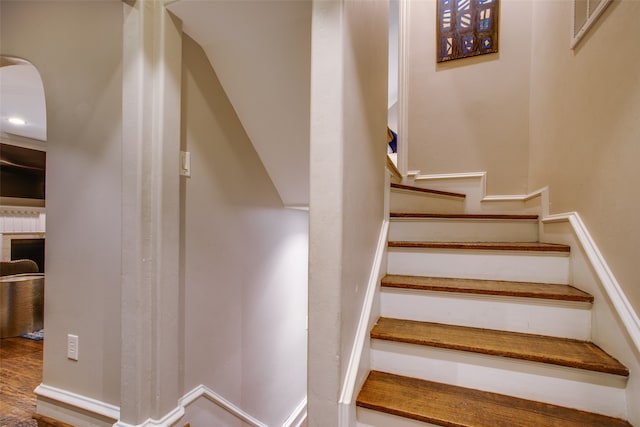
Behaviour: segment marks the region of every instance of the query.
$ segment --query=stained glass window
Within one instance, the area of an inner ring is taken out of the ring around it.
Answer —
[[[498,26],[499,0],[438,0],[437,7],[437,61],[441,62],[488,53],[498,52]]]

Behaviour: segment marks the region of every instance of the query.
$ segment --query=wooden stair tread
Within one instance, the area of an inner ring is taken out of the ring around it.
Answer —
[[[357,406],[434,424],[455,427],[469,426],[480,427],[526,427],[551,426],[574,427],[631,427],[629,423],[623,420],[592,413],[524,399],[445,384],[432,382],[375,371],[371,371],[357,398]]]
[[[464,293],[486,295],[534,298],[565,301],[585,302],[593,303],[593,296],[574,287],[566,285],[525,282],[448,278],[399,275],[386,275],[381,282],[382,287],[430,291]]]
[[[371,331],[371,338],[478,353],[557,365],[624,376],[628,376],[628,369],[593,343],[579,340],[521,333],[409,320],[385,318],[380,318]]]
[[[570,253],[570,246],[566,245],[538,242],[436,242],[414,241],[388,241],[388,247],[405,248],[442,249],[488,250],[503,251],[523,251],[546,252],[553,252]]]
[[[493,220],[538,220],[539,216],[536,214],[490,214],[484,213],[480,214],[464,213],[424,213],[402,212],[390,212],[390,218],[424,219],[475,219],[486,220],[484,219]]]
[[[407,185],[395,183],[391,183],[391,188],[394,189],[404,190],[425,193],[437,195],[454,197],[459,198],[466,198],[466,194],[445,191],[428,189],[426,188],[419,187]]]

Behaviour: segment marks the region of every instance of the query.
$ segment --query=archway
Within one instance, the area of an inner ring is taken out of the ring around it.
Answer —
[[[1,313],[0,320],[0,357],[10,363],[0,363],[0,371],[9,369],[11,375],[0,374],[9,383],[0,392],[0,425],[36,425],[31,418],[35,411],[36,398],[33,391],[42,380],[44,289],[45,187],[46,144],[46,107],[44,89],[40,74],[34,65],[22,58],[0,55],[0,159],[0,260],[2,264],[0,284],[4,298],[0,298]],[[28,258],[29,262],[16,260]]]

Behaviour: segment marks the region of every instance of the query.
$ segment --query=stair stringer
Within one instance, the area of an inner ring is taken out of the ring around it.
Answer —
[[[371,270],[364,301],[361,311],[355,337],[339,397],[339,410],[338,427],[349,427],[357,425],[356,414],[356,401],[357,393],[364,383],[371,367],[370,354],[370,333],[371,329],[380,315],[380,282],[386,272],[387,258],[387,251],[386,251],[389,226],[389,222],[386,218],[382,224]],[[384,198],[388,200],[388,195]]]
[[[397,181],[397,175],[393,169],[391,162],[387,162],[385,175],[384,220],[381,225],[380,231],[368,282],[353,345],[339,396],[339,404],[338,427],[351,427],[357,425],[356,408],[356,401],[357,393],[365,381],[371,367],[370,354],[370,331],[380,315],[380,285],[381,279],[387,272],[388,257],[387,252],[387,244],[389,232],[390,183]]]
[[[611,354],[629,368],[630,373],[625,391],[627,411],[627,420],[634,425],[640,425],[640,389],[640,319],[631,306],[610,269],[577,212],[570,212],[564,214],[544,215],[541,221],[540,239],[550,243],[559,243],[571,246],[570,261],[570,280],[580,289],[591,294],[594,298],[591,314],[591,340]]]

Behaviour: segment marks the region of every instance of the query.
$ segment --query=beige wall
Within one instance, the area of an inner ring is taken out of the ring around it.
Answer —
[[[530,189],[549,185],[552,214],[576,210],[581,215],[610,267],[636,311],[640,313],[640,265],[638,261],[640,229],[637,219],[640,203],[637,198],[640,170],[637,165],[640,153],[640,49],[634,29],[640,19],[640,1],[625,0],[613,3],[574,51],[568,48],[571,17],[571,1],[535,1],[533,8],[534,25],[532,35],[531,108]]]
[[[522,194],[527,188],[527,164],[529,134],[529,72],[530,62],[531,2],[515,0],[501,0],[499,53],[451,61],[440,65],[436,64],[435,35],[436,1],[410,1],[409,34],[408,139],[409,170],[420,170],[422,174],[452,173],[480,171],[488,172],[488,194]]]
[[[549,185],[552,214],[576,210],[581,215],[636,311],[640,311],[640,286],[636,285],[640,269],[635,259],[640,233],[635,218],[639,203],[633,196],[640,174],[635,162],[640,156],[640,123],[637,118],[640,113],[640,47],[633,36],[633,29],[640,15],[640,3],[632,0],[615,1],[575,50],[569,49],[572,1],[533,1],[503,0],[501,4],[500,53],[436,65],[435,60],[435,1],[411,1],[410,30],[409,112],[409,170],[418,169],[424,174],[488,171],[488,194],[521,194]]]
[[[4,1],[0,3],[1,12],[0,33],[2,54],[19,56],[29,60],[37,67],[43,79],[47,105],[48,140],[47,145],[47,234],[46,239],[47,273],[45,299],[45,342],[44,383],[119,406],[120,376],[120,314],[121,170],[121,114],[122,4],[119,0],[83,2],[49,1]],[[66,338],[69,333],[79,335],[79,361],[66,359]]]
[[[310,225],[309,294],[309,379],[308,396],[309,426],[335,427],[338,423],[338,399],[348,364],[378,237],[383,220],[383,211],[387,102],[387,49],[388,3],[383,1],[358,2],[324,1],[314,3],[312,33]]]
[[[283,208],[278,194],[242,126],[203,50],[188,36],[183,37],[182,147],[191,153],[192,177],[183,179],[182,195],[183,236],[182,261],[184,296],[184,394],[202,383],[262,422],[272,426],[281,425],[306,395],[306,339],[308,212]],[[244,425],[222,412],[214,403],[204,400],[188,407],[185,421],[209,425]]]

